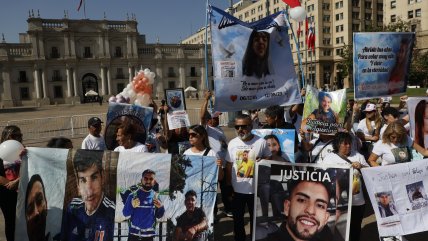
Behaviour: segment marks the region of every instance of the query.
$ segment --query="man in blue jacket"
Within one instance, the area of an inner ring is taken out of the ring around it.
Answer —
[[[155,172],[147,168],[142,174],[141,187],[129,195],[126,200],[122,214],[130,220],[129,227],[129,234],[128,241],[152,241],[154,236],[156,235],[156,220],[164,216],[165,209],[158,197],[158,193],[152,189],[156,183],[155,178]]]

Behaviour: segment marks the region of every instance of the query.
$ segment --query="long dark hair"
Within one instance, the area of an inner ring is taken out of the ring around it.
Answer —
[[[0,143],[1,143],[7,140],[16,140],[22,142],[22,135],[21,131],[19,127],[15,125],[9,125],[4,128],[2,132],[1,137]],[[20,140],[17,140],[15,136],[13,136],[17,134],[21,134]]]
[[[205,128],[201,125],[193,125],[189,127],[189,130],[191,130],[195,132],[197,134],[202,138],[202,144],[203,144],[205,148],[210,148],[208,136],[208,134]]]
[[[426,100],[422,100],[416,105],[415,110],[415,118],[414,116],[415,124],[415,136],[414,141],[421,146],[425,148],[424,141],[424,120],[426,105],[427,104]]]
[[[281,147],[280,142],[277,136],[270,134],[272,135],[267,135],[263,138],[267,141],[269,139],[273,139],[277,142],[279,147],[278,151],[278,155],[281,156],[282,156],[283,153]]]
[[[270,74],[269,69],[268,59],[269,55],[269,48],[270,34],[266,32],[261,32],[263,31],[258,32],[255,30],[253,30],[250,36],[245,53],[243,57],[243,64],[242,62],[243,70],[243,75],[248,76],[252,76],[254,75],[260,78],[263,76]],[[263,35],[267,37],[267,47],[265,55],[261,58],[258,57],[254,51],[253,46],[253,41],[257,35]]]

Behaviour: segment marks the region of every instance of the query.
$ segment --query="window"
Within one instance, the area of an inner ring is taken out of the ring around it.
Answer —
[[[323,56],[331,56],[331,50],[323,50]]]
[[[413,12],[413,10],[409,11],[408,12],[408,19],[412,19],[414,17]]]
[[[343,1],[340,1],[335,3],[335,7],[336,9],[344,7],[343,6]]]
[[[196,68],[195,67],[191,67],[190,76],[192,77],[196,77],[197,76],[196,73]]]
[[[26,75],[26,71],[19,71],[19,75],[18,82],[27,82],[28,80]]]
[[[365,13],[365,20],[372,20],[372,14],[370,13]]]
[[[383,11],[383,4],[381,3],[377,3],[377,10],[379,11]]]
[[[340,14],[336,14],[336,21],[344,19],[343,18],[343,13],[338,13]]]
[[[116,92],[117,90],[117,93],[119,93],[125,88],[125,84],[123,83],[117,83],[116,88],[117,88]]]
[[[344,43],[344,37],[343,36],[341,37],[336,38],[336,44]]]
[[[63,98],[63,93],[62,86],[54,86],[54,98]]]
[[[168,75],[167,73],[168,77],[175,77],[175,76],[174,68],[173,67],[169,67],[168,70]]]
[[[57,47],[52,47],[51,50],[51,58],[59,58],[59,52]]]
[[[392,1],[391,1],[390,5],[391,9],[395,9],[396,7],[396,1],[394,0]]]
[[[416,0],[417,3],[423,1],[421,0]]]
[[[372,7],[372,3],[371,2],[367,2],[366,0],[365,5],[365,9],[371,9]]]
[[[352,6],[355,7],[359,7],[359,0],[352,0]]]
[[[396,15],[391,15],[391,22],[396,22]]]
[[[359,15],[360,16],[359,14],[361,13],[358,12],[352,12],[352,19],[358,20],[360,19]]]
[[[411,25],[411,32],[416,32],[417,25],[415,24],[413,25]]]
[[[415,1],[416,0],[408,0],[408,4],[413,4]]]
[[[20,90],[20,96],[21,100],[26,100],[30,99],[29,90],[29,88],[27,87],[21,87]]]
[[[325,10],[329,10],[330,8],[330,4],[328,3],[322,3],[322,9]]]
[[[343,25],[339,25],[337,26],[336,27],[336,32],[342,32],[344,28],[343,29]]]
[[[117,46],[115,49],[115,57],[124,57],[122,55],[122,51],[121,47]]]
[[[92,56],[91,52],[91,48],[89,47],[84,47],[84,58],[91,58]]]
[[[314,4],[309,5],[307,7],[307,11],[309,12],[314,11]]]
[[[342,48],[338,48],[337,50],[336,48],[336,55],[340,56],[343,52],[343,49]]]
[[[249,12],[245,12],[244,16],[245,16],[246,19],[249,15]]]
[[[324,25],[323,29],[323,33],[330,33],[330,27],[325,27]]]
[[[116,73],[116,79],[125,79],[124,75],[123,70],[122,68],[117,68]]]
[[[421,9],[416,9],[415,12],[415,16],[417,17],[421,17]]]
[[[168,88],[172,89],[170,88],[176,88],[175,85],[175,81],[168,81]]]
[[[358,24],[352,24],[352,30],[355,31],[359,31],[360,29],[359,30],[360,25]]]
[[[323,44],[326,45],[330,45],[331,43],[331,39],[329,38],[324,38],[323,40]]]
[[[323,15],[323,21],[326,22],[330,22],[330,15]]]
[[[62,78],[59,70],[53,70],[52,79],[52,81],[62,81]]]
[[[255,9],[252,9],[251,12],[251,14],[255,14]]]

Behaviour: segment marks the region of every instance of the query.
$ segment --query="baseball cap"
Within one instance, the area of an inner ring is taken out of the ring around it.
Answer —
[[[100,118],[96,117],[91,117],[88,121],[88,127],[93,126],[97,124],[99,124],[103,123]]]
[[[369,103],[365,106],[367,107],[364,109],[365,112],[369,112],[377,110],[376,109],[376,105],[372,103]]]

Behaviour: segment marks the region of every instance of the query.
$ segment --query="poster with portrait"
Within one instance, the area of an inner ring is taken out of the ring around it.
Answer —
[[[428,230],[428,159],[424,159],[413,162],[409,162],[392,165],[383,166],[361,169],[365,183],[376,217],[380,237],[412,234]]]
[[[268,241],[281,240],[285,237],[292,236],[298,237],[305,232],[305,239],[310,240],[316,239],[321,241],[342,240],[349,241],[349,232],[351,201],[352,193],[350,189],[352,180],[352,174],[351,169],[332,165],[302,164],[287,163],[270,160],[262,160],[256,164],[256,183],[254,233],[254,240],[263,240]],[[312,210],[309,216],[308,209]]]
[[[117,167],[117,179],[116,206],[115,221],[123,236],[126,236],[133,233],[138,233],[137,229],[147,230],[141,235],[152,236],[160,236],[165,235],[166,229],[167,214],[165,203],[169,196],[171,161],[171,154],[165,154],[139,153],[123,152],[119,154],[119,161]],[[146,222],[138,221],[146,217]]]
[[[428,122],[424,120],[428,119],[428,97],[410,97],[407,101],[407,105],[410,122],[410,134],[414,141],[424,148],[428,148]]]
[[[67,179],[63,204],[63,212],[61,234],[61,240],[74,240],[78,239],[87,240],[95,240],[101,236],[106,240],[112,240],[114,235],[114,220],[116,197],[116,172],[119,153],[115,152],[79,149],[73,152],[72,158],[67,160]]]
[[[66,160],[71,157],[68,149],[44,148],[27,147],[27,157],[24,157],[20,171],[20,183],[18,191],[18,197],[16,215],[15,236],[15,240],[28,241],[30,236],[32,240],[46,240],[51,241],[60,236],[61,228],[62,212],[66,181]]]
[[[335,133],[343,128],[344,119],[346,114],[346,89],[329,92],[320,91],[312,86],[307,86],[306,91],[306,100],[304,106],[301,129],[306,133],[312,133],[329,134],[334,135]]]
[[[272,154],[272,159],[277,161],[290,162],[295,162],[294,151],[295,129],[253,129],[252,132],[255,135],[265,139],[270,150]]]
[[[109,102],[109,106],[107,114],[107,123],[105,123],[105,132],[104,136],[106,144],[108,150],[114,150],[118,145],[116,139],[116,135],[118,127],[122,124],[127,125],[131,125],[135,131],[134,137],[135,141],[142,143],[146,143],[147,134],[149,130],[153,114],[153,108],[149,107],[144,107],[136,105]]]
[[[171,220],[174,230],[178,228],[185,231],[185,226],[194,225],[203,222],[203,216],[205,216],[207,227],[202,231],[195,235],[203,238],[199,240],[214,240],[214,230],[213,225],[214,219],[213,212],[216,200],[217,190],[217,186],[218,168],[215,157],[201,156],[197,156],[187,155],[189,156],[173,155],[172,163],[180,163],[185,172],[185,179],[176,173],[172,173],[171,178],[171,187],[175,190],[171,190],[170,195],[171,198],[165,201],[166,213],[167,218]],[[184,221],[187,209],[195,208],[195,215],[192,219],[194,223],[186,225],[182,222]],[[171,237],[175,240],[183,240],[177,238]]]
[[[353,67],[354,89],[355,99],[368,99],[387,96],[405,94],[407,86],[409,66],[411,61],[412,53],[415,37],[415,33],[407,32],[372,32],[368,33],[354,33],[353,38]]]
[[[298,80],[295,69],[291,52],[286,21],[283,11],[251,23],[244,22],[215,7],[211,7],[211,42],[215,95],[216,99],[214,109],[223,112],[266,108],[273,105],[288,105],[301,103]]]
[[[172,89],[165,89],[165,95],[166,103],[172,112],[173,111],[182,111],[186,110],[185,97],[183,88],[176,88]]]
[[[170,130],[177,129],[184,127],[189,127],[190,125],[189,115],[188,115],[186,111],[173,111],[175,112],[167,113],[167,117],[168,127]]]

